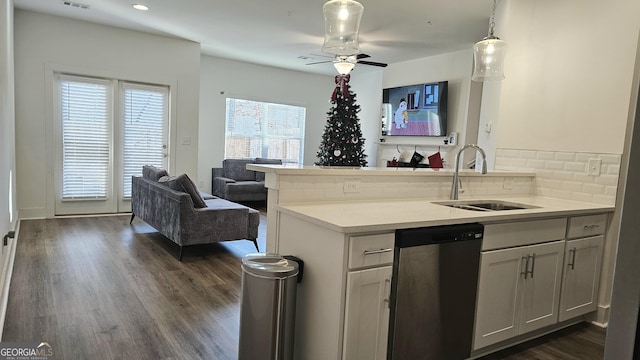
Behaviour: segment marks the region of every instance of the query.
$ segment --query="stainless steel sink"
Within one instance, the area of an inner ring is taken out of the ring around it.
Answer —
[[[461,201],[451,201],[433,202],[434,204],[467,210],[476,211],[492,211],[515,210],[538,208],[538,206],[497,200],[463,200]]]

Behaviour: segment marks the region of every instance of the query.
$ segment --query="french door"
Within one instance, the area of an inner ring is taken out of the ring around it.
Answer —
[[[56,88],[54,102],[56,138],[55,190],[55,215],[130,212],[131,176],[141,174],[142,165],[148,164],[166,168],[168,150],[169,88],[165,86],[140,84],[110,79],[104,79],[62,74],[56,74],[55,84]]]

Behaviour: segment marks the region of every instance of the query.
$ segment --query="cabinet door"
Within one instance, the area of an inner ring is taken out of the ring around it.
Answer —
[[[522,326],[519,335],[552,324],[558,323],[558,310],[560,295],[565,243],[564,241],[556,241],[556,242],[534,245],[526,247],[526,252],[529,257],[528,273],[523,283]]]
[[[604,240],[604,236],[592,237],[568,241],[566,246],[564,274],[561,298],[560,313],[560,321],[562,321],[591,312],[596,311],[601,267],[601,262]]]
[[[389,321],[389,301],[392,266],[386,266],[366,270],[350,272],[347,275],[347,287],[345,315],[343,354],[343,359],[354,360],[360,359],[365,360],[386,359]]]
[[[521,259],[523,255],[523,249],[519,247],[510,249],[489,251],[483,252],[481,256],[476,314],[476,321],[474,335],[474,349],[478,349],[518,335],[519,284],[523,279],[520,273],[524,271],[524,263]]]

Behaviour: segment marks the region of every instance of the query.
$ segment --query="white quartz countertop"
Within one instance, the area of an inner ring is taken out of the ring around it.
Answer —
[[[593,204],[547,197],[533,196],[521,196],[515,197],[497,196],[480,200],[498,200],[535,206],[538,208],[515,210],[491,211],[477,211],[454,208],[436,204],[434,202],[449,201],[445,199],[380,200],[340,202],[282,204],[274,206],[276,210],[342,233],[354,233],[387,231],[404,228],[423,227],[478,222],[486,223],[493,222],[528,220],[539,218],[592,214],[614,211],[614,206]],[[474,200],[471,198],[464,198],[459,201]]]

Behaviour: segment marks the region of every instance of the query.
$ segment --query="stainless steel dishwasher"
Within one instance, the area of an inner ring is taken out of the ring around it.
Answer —
[[[423,228],[396,230],[396,238],[390,306],[390,319],[388,359],[399,360],[413,359],[444,360],[467,359],[470,355],[472,345],[478,275],[483,228],[481,223],[466,224]]]

